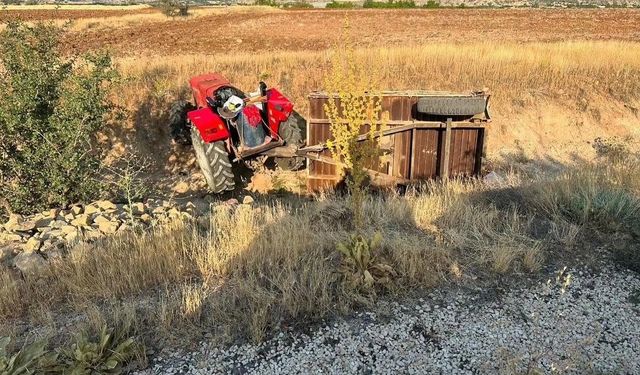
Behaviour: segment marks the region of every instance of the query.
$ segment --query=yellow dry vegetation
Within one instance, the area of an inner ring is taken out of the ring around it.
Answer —
[[[131,10],[148,9],[152,6],[144,4],[120,5],[87,4],[12,4],[8,5],[3,5],[2,10]]]
[[[372,295],[355,288],[338,272],[341,259],[335,245],[349,238],[353,219],[344,197],[322,196],[315,200],[267,198],[255,205],[214,206],[210,216],[187,222],[181,221],[143,233],[132,232],[70,249],[69,259],[55,263],[43,277],[14,278],[4,267],[0,269],[0,328],[8,330],[19,319],[55,332],[59,319],[54,318],[56,311],[69,311],[86,316],[96,327],[122,318],[154,338],[200,332],[204,327],[222,340],[245,336],[259,341],[281,322],[305,324],[373,302]],[[613,163],[609,160],[563,173],[532,178],[515,174],[489,185],[474,181],[454,181],[444,184],[431,182],[403,195],[369,196],[363,201],[364,219],[361,230],[365,236],[382,235],[382,245],[373,255],[394,271],[390,282],[374,286],[377,293],[399,295],[416,292],[443,283],[480,279],[490,281],[494,275],[516,275],[535,272],[549,262],[562,262],[594,251],[589,243],[580,241],[585,235],[594,236],[596,228],[603,233],[599,243],[617,243],[626,230],[636,230],[640,216],[640,170],[636,159]],[[637,257],[625,257],[621,261],[640,266]]]

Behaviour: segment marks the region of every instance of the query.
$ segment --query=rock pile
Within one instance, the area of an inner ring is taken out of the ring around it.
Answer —
[[[209,204],[205,202],[192,202],[180,203],[150,199],[145,202],[137,202],[130,205],[118,204],[105,200],[98,201],[85,205],[75,205],[67,209],[52,209],[27,217],[13,214],[4,225],[0,225],[0,264],[16,268],[26,274],[37,272],[47,265],[48,261],[62,257],[65,248],[81,241],[91,242],[106,235],[110,235],[136,227],[149,227],[169,222],[179,218],[190,219],[209,210]]]

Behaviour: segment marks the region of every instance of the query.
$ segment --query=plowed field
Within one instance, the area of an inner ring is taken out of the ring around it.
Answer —
[[[217,54],[222,53],[315,50],[322,50],[332,45],[339,37],[345,16],[349,17],[354,37],[362,47],[389,47],[423,45],[433,42],[450,42],[454,43],[514,41],[518,42],[584,40],[640,40],[640,11],[631,9],[443,9],[429,10],[417,9],[395,10],[297,10],[286,11],[269,8],[247,7],[197,9],[193,17],[173,20],[160,15],[156,9],[112,10],[31,10],[0,13],[0,19],[19,17],[26,19],[73,19],[78,21],[87,18],[91,19],[68,36],[65,42],[68,47],[82,51],[108,47],[118,55]],[[119,17],[127,20],[118,22]]]

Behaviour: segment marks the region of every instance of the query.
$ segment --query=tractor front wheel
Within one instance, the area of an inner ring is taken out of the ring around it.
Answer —
[[[224,141],[220,141],[209,143],[205,143],[195,126],[191,126],[191,134],[192,144],[195,152],[197,161],[209,187],[215,193],[221,193],[225,191],[230,191],[234,190],[235,186],[234,176],[228,152]]]

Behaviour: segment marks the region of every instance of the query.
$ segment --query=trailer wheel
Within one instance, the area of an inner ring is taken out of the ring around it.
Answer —
[[[220,141],[209,143],[204,142],[198,131],[195,127],[191,127],[191,138],[197,161],[209,187],[215,193],[221,193],[225,191],[232,191],[235,187],[234,175],[226,146],[224,141]]]
[[[431,97],[423,97],[418,99],[417,106],[417,112],[430,115],[447,116],[472,116],[483,113],[486,108],[486,98],[482,96],[453,97],[437,96]]]
[[[171,137],[177,144],[186,145],[191,145],[191,140],[189,126],[187,118],[187,112],[194,110],[195,108],[190,102],[181,100],[172,104],[169,114],[169,126]]]
[[[297,147],[301,147],[305,145],[306,125],[306,121],[300,114],[295,111],[293,111],[290,115],[287,120],[280,124],[279,131],[280,137],[285,141],[285,145],[292,145]],[[304,166],[305,162],[305,158],[301,157],[288,158],[276,157],[275,160],[277,166],[284,170],[297,170]]]

